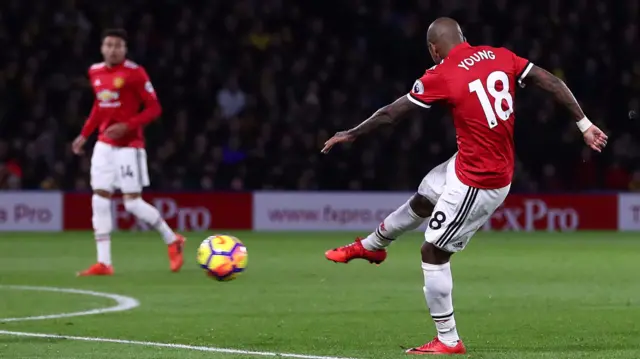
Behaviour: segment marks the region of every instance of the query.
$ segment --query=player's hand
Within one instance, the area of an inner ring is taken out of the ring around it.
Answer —
[[[600,152],[604,149],[607,144],[608,136],[595,125],[591,125],[583,134],[584,140],[589,147],[595,151]]]
[[[129,126],[125,123],[116,123],[111,125],[105,130],[104,134],[108,137],[114,140],[117,140],[121,138],[129,131]]]
[[[348,142],[352,142],[355,138],[356,137],[348,133],[348,131],[340,131],[342,132],[338,132],[332,137],[324,143],[324,148],[320,151],[325,154],[329,152],[329,151],[335,144],[339,143]]]
[[[83,147],[86,142],[86,138],[84,136],[80,135],[72,142],[72,150],[74,154],[79,155],[83,154],[84,152]]]

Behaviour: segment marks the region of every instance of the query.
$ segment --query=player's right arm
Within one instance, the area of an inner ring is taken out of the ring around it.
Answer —
[[[353,141],[358,137],[369,132],[383,124],[395,124],[410,112],[419,108],[429,108],[431,102],[446,99],[447,95],[447,88],[443,83],[441,76],[430,69],[420,79],[416,80],[411,91],[406,95],[399,98],[394,102],[379,109],[370,117],[358,125],[346,131],[337,132],[332,138],[325,142],[322,153],[326,153],[337,143]]]
[[[570,111],[578,127],[583,134],[586,144],[599,153],[606,146],[608,137],[596,126],[591,123],[585,115],[579,104],[571,91],[565,83],[561,79],[547,71],[537,66],[533,65],[527,75],[527,79],[530,79],[534,84],[552,95],[560,103]]]
[[[91,112],[81,131],[81,135],[86,138],[90,136],[95,130],[98,126],[100,122],[99,117],[99,113],[100,109],[99,104],[96,99],[93,104]]]
[[[418,108],[418,106],[411,102],[407,96],[402,96],[392,103],[385,106],[379,109],[367,119],[358,125],[346,131],[337,132],[335,135],[325,142],[323,149],[320,151],[323,153],[328,153],[329,151],[335,144],[343,142],[351,142],[363,134],[367,133],[383,124],[395,124],[408,113],[413,110]]]
[[[98,100],[94,96],[93,106],[88,118],[87,118],[79,135],[76,137],[72,143],[72,150],[75,154],[79,155],[83,153],[83,147],[87,139],[95,130],[99,126],[100,122],[99,115],[100,109]],[[92,70],[103,67],[104,63],[99,64],[95,64],[90,67],[88,71],[88,75],[89,83],[93,91]]]
[[[99,105],[97,100],[94,100],[92,110],[80,133],[72,143],[72,150],[75,154],[79,155],[83,153],[83,147],[87,139],[95,130],[98,126],[100,122],[98,115],[99,111]]]

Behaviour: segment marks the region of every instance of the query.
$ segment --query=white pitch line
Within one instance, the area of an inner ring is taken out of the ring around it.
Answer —
[[[30,321],[73,317],[80,316],[92,315],[130,310],[140,305],[139,301],[134,298],[115,294],[85,290],[66,288],[29,286],[9,285],[0,285],[0,289],[26,290],[37,291],[43,291],[78,294],[107,298],[114,300],[117,304],[111,307],[95,309],[84,311],[46,315],[9,318],[0,318],[0,323],[7,322]]]
[[[305,359],[354,359],[356,358],[307,355],[301,354],[249,351],[245,350],[202,346],[195,346],[179,344],[126,340],[105,338],[72,336],[0,330],[0,335],[56,339],[123,344],[147,346],[208,352],[213,352],[229,354],[239,354],[255,356],[283,357]],[[28,290],[80,294],[111,299],[116,302],[116,306],[85,311],[36,316],[32,316],[16,318],[0,318],[0,323],[10,322],[40,320],[73,317],[78,316],[93,315],[111,312],[125,311],[136,307],[140,305],[139,301],[134,298],[115,294],[68,288],[25,286],[6,286],[0,285],[0,289]]]
[[[183,349],[196,351],[211,352],[230,354],[239,354],[255,356],[282,357],[305,359],[354,359],[356,358],[340,357],[322,356],[299,354],[286,353],[266,352],[252,351],[235,349],[200,346],[195,346],[180,344],[163,343],[142,341],[124,340],[93,337],[86,337],[59,335],[0,330],[0,335],[7,335],[14,336],[72,340],[94,342],[113,343],[167,348],[178,349]]]

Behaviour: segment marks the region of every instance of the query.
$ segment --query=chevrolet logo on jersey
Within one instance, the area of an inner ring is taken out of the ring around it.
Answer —
[[[100,101],[99,104],[100,107],[118,107],[120,106],[120,102],[118,101],[119,97],[119,93],[115,91],[107,90],[106,89],[101,91],[96,94],[96,98]]]
[[[121,88],[124,84],[124,79],[121,77],[116,77],[113,82],[113,86],[118,89]]]

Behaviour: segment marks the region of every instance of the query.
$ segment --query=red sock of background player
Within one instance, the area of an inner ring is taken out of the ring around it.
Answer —
[[[362,244],[366,250],[377,250],[385,248],[392,243],[392,241],[405,232],[413,230],[417,228],[427,219],[420,217],[410,208],[409,200],[395,211],[385,218],[375,231],[365,238],[362,242]]]
[[[107,198],[94,194],[92,197],[92,222],[96,242],[97,256],[97,261],[103,264],[110,265],[112,264],[111,255],[111,247],[110,234],[113,226],[111,210],[111,200]]]

